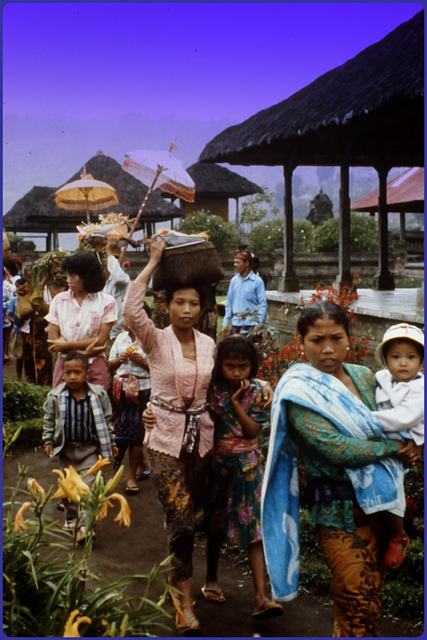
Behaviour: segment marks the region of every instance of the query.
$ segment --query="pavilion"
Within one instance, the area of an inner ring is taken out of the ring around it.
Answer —
[[[76,225],[81,224],[85,215],[78,211],[66,211],[57,207],[54,196],[55,192],[59,187],[45,187],[35,186],[6,213],[3,219],[4,228],[8,231],[16,233],[24,233],[27,237],[31,234],[46,234],[46,252],[58,248],[58,233],[77,233]],[[99,152],[85,163],[86,172],[91,174],[95,179],[108,183],[116,189],[119,205],[107,209],[110,211],[119,212],[132,218],[136,215],[148,189],[142,182],[123,170],[120,164],[112,158]],[[143,230],[148,237],[154,233],[155,223],[168,221],[173,229],[173,220],[183,217],[183,211],[171,203],[162,198],[159,190],[155,190],[150,196],[139,224],[136,230]],[[83,165],[65,184],[79,179],[83,169]],[[91,213],[91,220],[98,221],[98,213],[105,213],[98,211]]]
[[[226,129],[207,144],[199,157],[200,162],[225,162],[238,165],[252,165],[283,166],[285,187],[285,228],[284,249],[285,263],[280,290],[291,292],[299,290],[299,281],[294,269],[292,191],[292,174],[297,166],[338,166],[340,170],[340,234],[338,287],[353,283],[350,268],[350,223],[349,166],[372,166],[377,170],[379,181],[379,235],[380,245],[378,270],[374,280],[374,288],[381,290],[394,290],[394,279],[388,268],[388,228],[387,175],[392,167],[424,167],[424,11],[420,11],[410,20],[402,24],[380,41],[365,49],[352,59],[324,74],[307,86],[280,103],[257,113],[242,123]]]

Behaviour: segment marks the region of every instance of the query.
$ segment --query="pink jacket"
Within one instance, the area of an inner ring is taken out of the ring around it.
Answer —
[[[183,358],[181,345],[170,325],[163,330],[157,329],[145,312],[142,305],[147,285],[131,282],[124,300],[123,309],[123,316],[146,354],[149,362],[152,394],[165,403],[178,407],[182,407],[182,398],[178,390],[184,386],[194,388],[194,399],[191,408],[197,408],[205,403],[214,363],[216,349],[214,340],[194,329],[196,352],[196,367],[188,366],[187,360]],[[179,456],[185,427],[185,415],[166,410],[152,404],[152,409],[158,422],[153,430],[146,430],[144,444],[150,448],[177,457]],[[214,424],[206,410],[201,416],[201,426],[199,452],[202,457],[213,448]]]

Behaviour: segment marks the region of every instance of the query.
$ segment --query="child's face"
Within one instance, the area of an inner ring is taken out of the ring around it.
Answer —
[[[409,381],[417,374],[420,369],[422,364],[422,360],[415,346],[410,341],[401,342],[399,341],[392,344],[389,349],[386,358],[386,364],[389,371],[396,381]]]
[[[73,391],[80,391],[84,387],[86,379],[88,374],[88,370],[83,362],[76,360],[71,360],[64,363],[63,368],[63,377],[65,382],[69,388]]]
[[[230,358],[224,358],[222,362],[221,370],[224,380],[231,386],[236,388],[240,387],[240,383],[250,377],[251,363],[249,359],[245,359],[232,357]]]

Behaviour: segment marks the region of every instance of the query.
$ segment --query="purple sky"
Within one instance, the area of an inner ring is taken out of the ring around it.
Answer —
[[[207,142],[228,126],[239,123],[259,111],[285,99],[324,73],[350,59],[420,11],[423,5],[414,2],[348,3],[142,3],[7,3],[3,2],[3,211],[7,211],[35,185],[59,187],[99,150],[123,163],[125,152],[140,148],[165,149],[177,136],[178,156],[187,167],[196,161]],[[281,168],[249,168],[235,170],[258,184],[272,187],[283,177]]]
[[[7,4],[4,9],[4,67],[3,72],[4,112],[25,115],[69,114],[75,117],[136,112],[157,116],[170,115],[201,118],[229,117],[236,123],[287,97],[333,67],[343,63],[414,15],[422,6],[417,3],[368,3],[61,3]]]

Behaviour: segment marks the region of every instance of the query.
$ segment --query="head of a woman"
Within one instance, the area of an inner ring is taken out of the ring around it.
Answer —
[[[96,256],[90,252],[78,251],[64,258],[61,263],[61,268],[67,275],[67,283],[70,289],[83,291],[87,293],[93,293],[101,291],[105,285],[105,277],[102,266]]]
[[[326,301],[319,301],[303,309],[297,324],[297,328],[302,345],[302,349],[310,363],[321,371],[335,375],[341,371],[342,365],[346,358],[349,345],[350,332],[349,327],[349,317],[343,309],[334,303]]]
[[[168,308],[169,315],[172,326],[179,329],[186,329],[191,328],[197,324],[202,307],[204,302],[203,298],[203,294],[200,288],[191,286],[181,287],[168,288],[165,292],[166,303]]]
[[[258,369],[258,355],[253,343],[249,339],[239,335],[235,335],[223,339],[218,346],[216,359],[212,377],[214,382],[224,381],[230,383],[236,382],[239,386],[241,381],[256,377]]]

